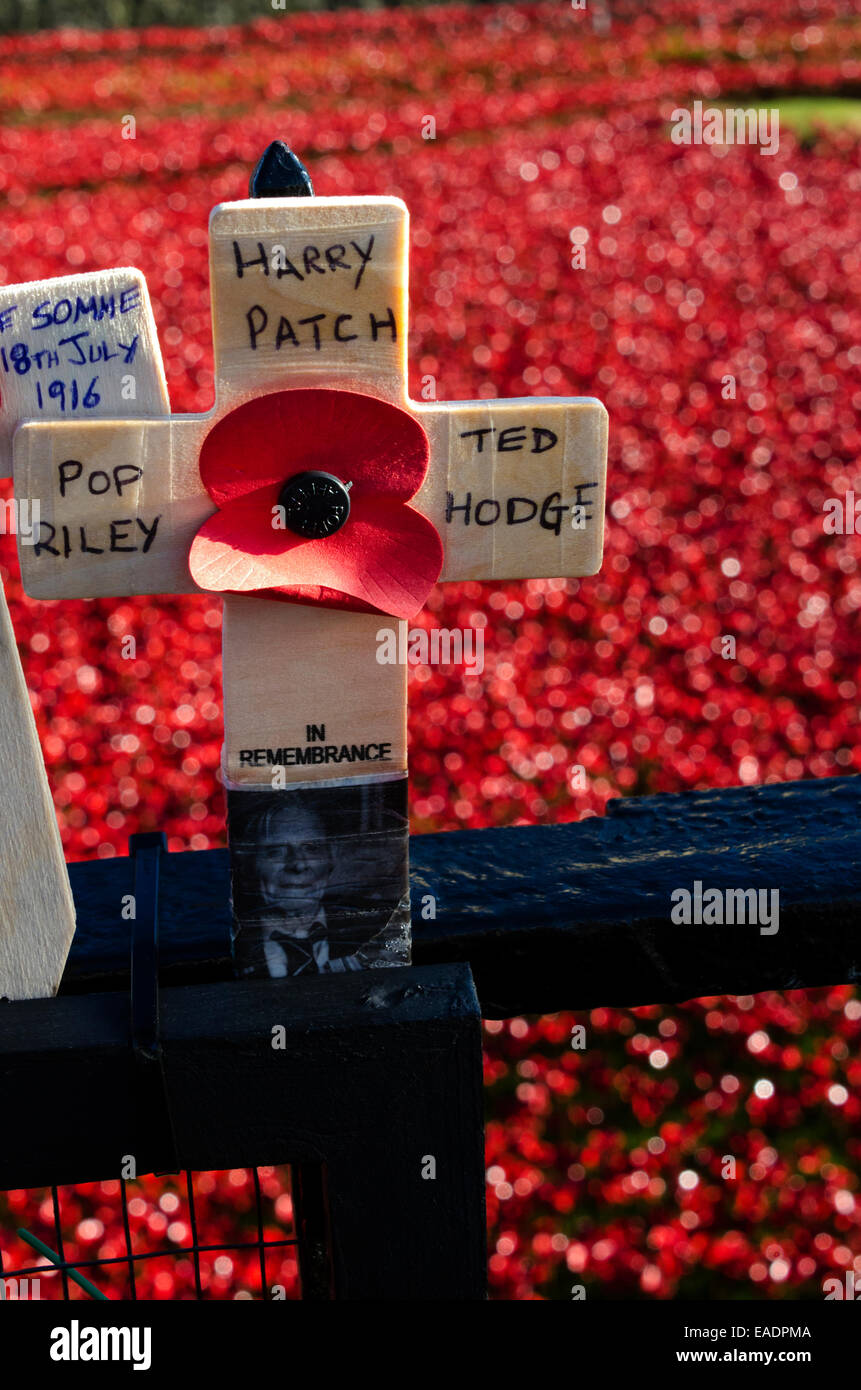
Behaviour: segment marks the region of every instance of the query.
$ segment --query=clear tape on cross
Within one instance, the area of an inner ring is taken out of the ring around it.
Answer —
[[[407,781],[405,772],[400,777],[278,790],[227,790],[237,973],[247,978],[330,973],[410,964],[410,925],[408,861]]]

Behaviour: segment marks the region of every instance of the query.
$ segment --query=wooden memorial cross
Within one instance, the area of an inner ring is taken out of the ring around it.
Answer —
[[[3,590],[0,585],[0,999],[30,999],[52,995],[58,987],[75,926],[74,907],[56,819],[33,716]]]
[[[169,404],[146,287],[138,271],[127,271],[67,277],[0,290],[0,478],[12,475],[12,435],[19,420],[41,415],[62,418],[66,411],[165,415]],[[58,988],[75,927],[75,911],[59,833],[30,701],[3,592],[0,586],[0,999],[30,999],[52,995]],[[32,505],[0,504],[5,530],[14,529],[21,554],[26,556],[40,533],[37,500]],[[86,360],[90,370],[77,369]]]
[[[434,581],[591,575],[602,557],[607,411],[593,398],[415,403],[406,394],[408,210],[396,197],[314,198],[306,172],[283,144],[274,142],[252,177],[252,198],[214,207],[210,222],[210,269],[215,355],[216,405],[203,416],[170,415],[166,408],[107,411],[86,401],[101,390],[101,331],[146,300],[137,272],[110,271],[105,314],[91,306],[91,276],[74,292],[50,280],[39,285],[40,316],[9,312],[20,291],[0,291],[0,360],[39,389],[39,410],[18,410],[14,450],[15,496],[40,503],[40,539],[20,552],[24,586],[35,598],[85,597],[216,591],[224,595],[223,651],[225,735],[222,769],[227,792],[237,958],[242,974],[275,976],[407,963],[409,956],[406,777],[406,666],[385,656],[404,649],[405,622],[419,611]],[[142,331],[128,372],[160,373],[157,344]]]

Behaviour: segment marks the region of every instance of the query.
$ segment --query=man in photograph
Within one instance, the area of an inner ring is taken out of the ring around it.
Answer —
[[[392,882],[386,868],[394,837],[405,832],[405,825],[368,822],[366,788],[266,791],[231,792],[234,830],[236,803],[241,808],[240,833],[232,841],[234,915],[239,925],[235,950],[241,975],[278,977],[361,970],[377,965],[407,963],[408,902],[405,883]],[[365,889],[378,888],[379,902],[368,908]],[[331,803],[328,823],[323,811],[328,796]]]

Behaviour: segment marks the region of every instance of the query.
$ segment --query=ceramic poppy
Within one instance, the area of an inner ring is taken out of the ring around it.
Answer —
[[[406,503],[419,490],[428,469],[429,449],[426,433],[410,414],[378,398],[342,390],[311,388],[281,391],[249,401],[220,420],[206,436],[200,456],[201,479],[218,510],[201,528],[192,542],[189,565],[193,580],[203,589],[375,612],[408,619],[420,610],[439,575],[443,559],[442,542],[433,524]]]

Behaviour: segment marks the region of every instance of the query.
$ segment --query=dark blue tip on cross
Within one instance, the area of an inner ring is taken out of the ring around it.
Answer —
[[[273,140],[263,153],[252,174],[249,183],[249,197],[255,198],[314,197],[313,187],[308,171],[298,158],[282,140]]]

